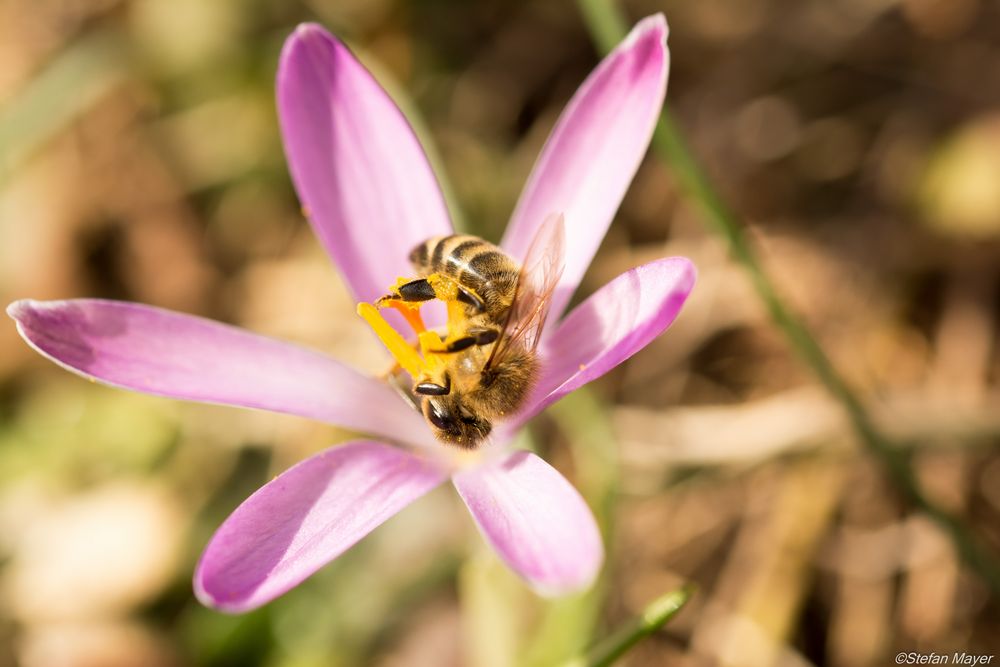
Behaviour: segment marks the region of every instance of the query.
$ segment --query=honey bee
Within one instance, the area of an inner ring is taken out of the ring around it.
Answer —
[[[432,351],[442,363],[429,364],[414,381],[412,393],[415,402],[439,440],[466,448],[475,448],[490,434],[494,422],[517,411],[538,379],[539,364],[536,352],[552,296],[563,269],[564,230],[562,216],[551,216],[541,225],[521,265],[497,246],[473,235],[455,235],[431,238],[414,248],[409,257],[418,278],[400,284],[377,302],[380,306],[403,303],[410,306],[437,298],[448,305],[448,331],[442,348]]]

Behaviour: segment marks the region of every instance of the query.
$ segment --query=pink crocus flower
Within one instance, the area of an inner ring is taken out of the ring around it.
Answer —
[[[194,589],[203,603],[231,613],[253,609],[288,591],[413,501],[450,478],[486,540],[511,568],[543,594],[563,594],[590,586],[603,562],[603,545],[592,513],[571,483],[534,453],[512,450],[508,444],[519,427],[550,404],[615,367],[650,342],[673,322],[694,283],[694,268],[685,258],[664,258],[630,270],[604,286],[566,316],[559,319],[597,249],[646,150],[665,94],[668,62],[666,21],[658,14],[643,20],[585,81],[559,119],[527,183],[501,244],[515,259],[522,256],[540,223],[551,213],[564,213],[566,224],[566,263],[539,349],[543,374],[523,409],[498,428],[485,454],[469,456],[435,441],[423,419],[387,385],[322,354],[219,323],[138,304],[91,299],[45,302],[19,301],[7,308],[23,337],[37,351],[71,371],[106,384],[157,395],[295,414],[367,433],[373,437],[336,446],[297,464],[254,493],[222,524],[206,548],[194,576]],[[453,232],[444,200],[418,140],[397,106],[347,48],[317,25],[300,26],[285,44],[276,80],[283,139],[294,182],[310,221],[359,303],[375,301],[399,277],[413,274],[406,259],[411,248],[430,237]]]

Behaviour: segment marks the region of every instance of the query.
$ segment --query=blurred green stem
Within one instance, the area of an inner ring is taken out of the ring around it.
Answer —
[[[594,635],[610,585],[608,573],[613,569],[614,550],[610,546],[613,542],[615,510],[618,497],[619,468],[614,435],[607,410],[588,387],[582,387],[551,407],[549,413],[571,444],[576,485],[594,511],[607,551],[607,560],[598,581],[584,593],[546,601],[534,627],[530,643],[517,664],[529,667],[549,666],[562,663],[570,657],[580,655]]]
[[[656,599],[645,608],[640,616],[589,651],[587,655],[570,661],[564,667],[606,667],[613,664],[640,641],[657,631],[680,611],[694,593],[694,587],[690,585],[679,590],[668,593]]]
[[[789,309],[764,271],[742,228],[711,184],[710,180],[686,144],[672,115],[665,108],[654,132],[653,147],[669,166],[682,189],[698,205],[707,224],[728,242],[733,257],[746,269],[759,296],[765,304],[772,319],[782,331],[794,350],[816,375],[826,388],[843,406],[857,435],[871,453],[880,460],[893,483],[910,502],[938,523],[949,536],[961,558],[996,591],[1000,592],[1000,569],[993,557],[976,539],[963,523],[924,495],[904,452],[879,432],[862,402],[838,372],[800,318]],[[594,41],[604,53],[613,49],[627,33],[627,25],[621,12],[611,0],[577,0]]]

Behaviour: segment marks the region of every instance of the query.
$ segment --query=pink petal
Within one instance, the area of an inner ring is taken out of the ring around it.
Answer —
[[[503,461],[461,471],[453,477],[453,481],[485,538],[507,564],[544,595],[560,595],[584,589],[593,582],[603,561],[603,547],[600,534],[590,509],[574,487],[557,471],[531,452],[520,451],[510,455]]]
[[[407,256],[416,245],[432,236],[450,234],[452,229],[444,200],[426,157],[408,122],[387,94],[345,46],[316,24],[304,24],[285,42],[277,77],[278,108],[285,150],[296,189],[316,233],[350,285],[357,301],[371,301],[382,295],[398,276],[412,273]]]
[[[547,406],[565,395],[604,374],[636,353],[664,331],[675,319],[693,287],[696,275],[695,267],[686,258],[674,257],[657,260],[628,271],[604,286],[571,312],[551,333],[543,343],[540,353],[543,359],[542,375],[525,408],[504,426],[505,431],[511,432]]]
[[[387,385],[365,376],[321,354],[220,323],[133,303],[85,299],[43,302],[24,300],[9,305],[7,313],[16,321],[19,332],[34,349],[70,371],[113,386],[174,398],[264,409],[307,417],[396,439],[414,441],[413,434],[427,431],[421,417],[407,406]]]
[[[667,26],[663,16],[659,14],[642,20],[618,47],[603,60],[578,90],[558,120],[535,166],[516,208],[502,244],[515,258],[523,257],[537,227],[552,213],[564,213],[567,225],[566,267],[551,307],[552,316],[557,319],[580,281],[603,238],[646,151],[664,98],[669,61],[666,46]]]
[[[213,536],[201,558],[194,577],[195,594],[205,604],[231,613],[251,610],[288,591],[355,544],[369,532],[444,480],[445,474],[431,464],[391,446],[369,441],[357,441],[329,449],[299,463],[259,489],[236,509]]]

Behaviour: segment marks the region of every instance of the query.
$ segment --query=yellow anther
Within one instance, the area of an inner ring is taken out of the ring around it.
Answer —
[[[424,367],[424,363],[417,351],[384,319],[376,307],[369,303],[362,302],[357,305],[357,313],[366,321],[400,366],[414,378],[420,377]]]
[[[423,331],[418,337],[425,368],[429,375],[436,376],[436,371],[442,368],[445,363],[445,357],[435,351],[441,350],[444,346],[443,341],[437,333],[432,331]]]

